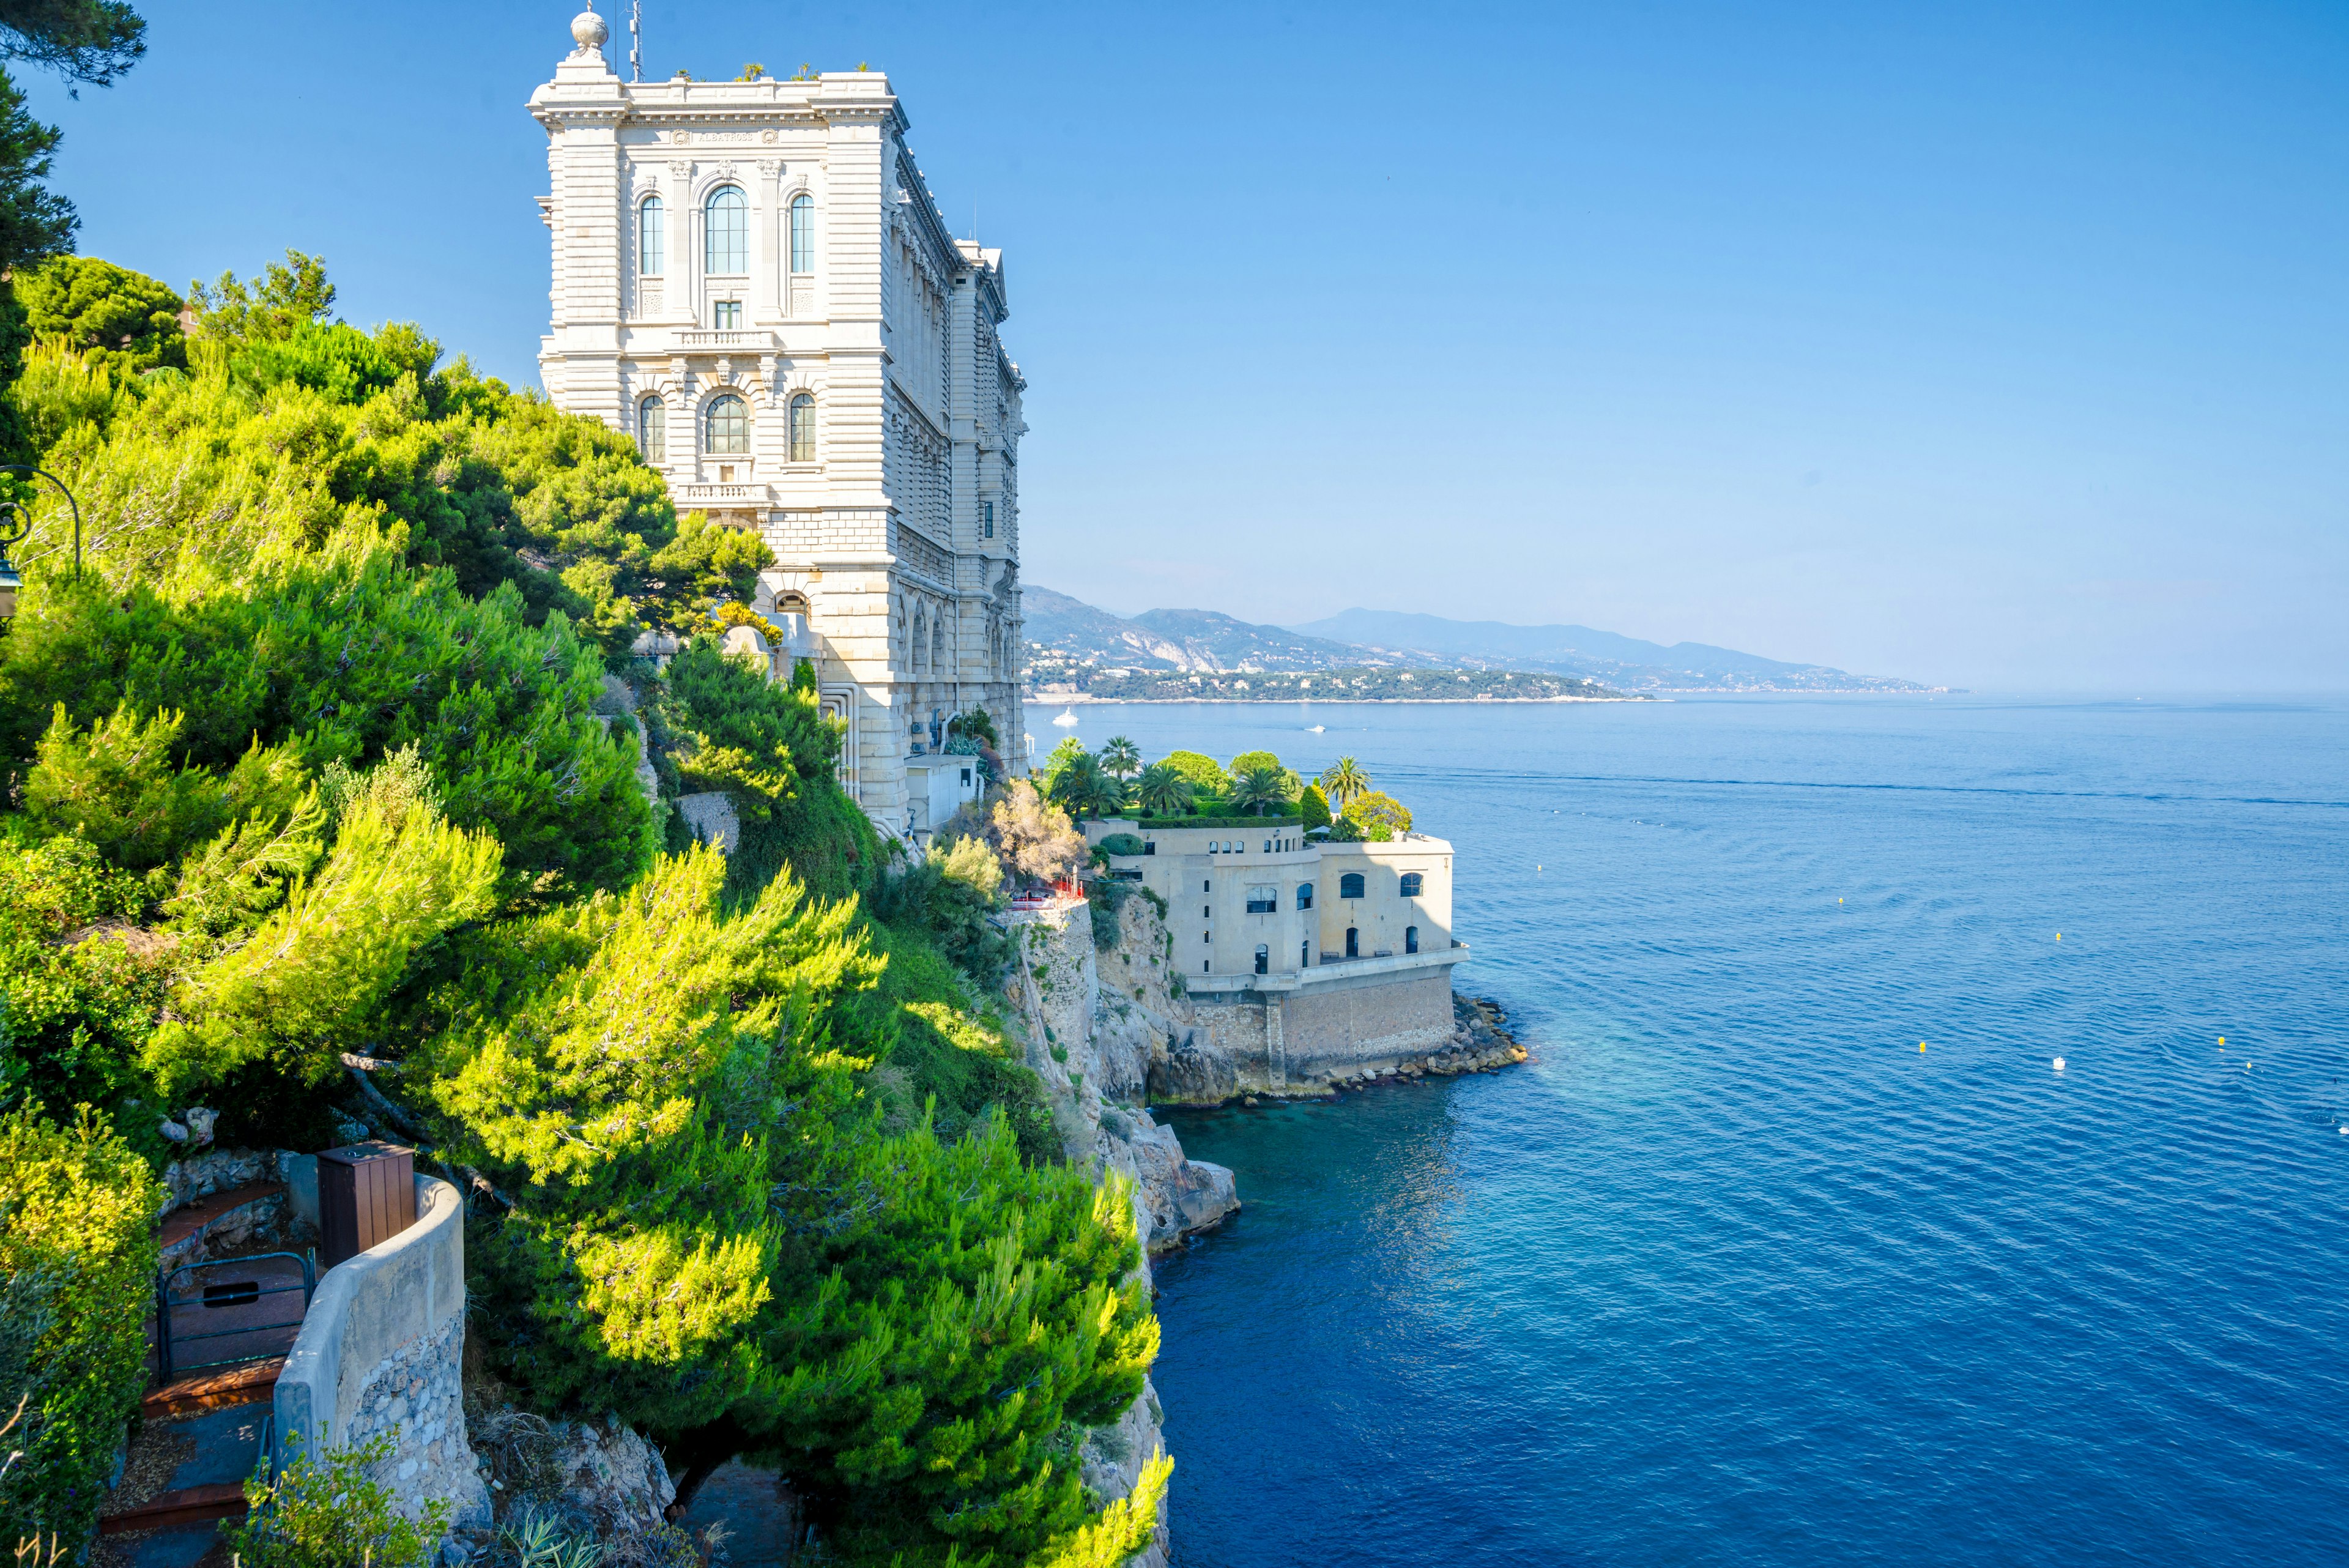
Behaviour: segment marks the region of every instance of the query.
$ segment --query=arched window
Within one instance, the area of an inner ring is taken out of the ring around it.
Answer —
[[[639,272],[643,276],[659,276],[665,272],[665,207],[661,197],[655,195],[647,197],[641,204],[638,241]]]
[[[1419,950],[1419,928],[1414,925],[1406,927],[1404,936],[1404,951],[1408,954],[1416,954]]]
[[[1358,899],[1364,897],[1364,877],[1359,873],[1348,873],[1341,876],[1340,897],[1346,899]]]
[[[706,412],[706,451],[711,454],[729,455],[747,454],[750,450],[747,407],[740,396],[729,393],[713,399]]]
[[[647,463],[658,464],[663,461],[666,448],[666,404],[657,396],[643,398],[639,405],[639,452]]]
[[[946,660],[943,629],[943,618],[933,623],[932,632],[931,667],[934,671],[945,670]]]
[[[1268,946],[1259,945],[1255,949],[1255,973],[1261,975],[1268,973]]]
[[[1357,928],[1348,927],[1345,937],[1345,956],[1350,959],[1360,957],[1359,932]]]
[[[713,275],[748,273],[748,237],[747,200],[740,188],[728,184],[711,192],[705,203],[706,238],[705,271]]]
[[[918,670],[922,667],[927,646],[926,611],[917,607],[915,613],[912,628],[909,651],[911,665]]]
[[[790,205],[790,271],[804,275],[812,271],[814,203],[812,195],[802,192],[794,197]]]
[[[1298,885],[1295,908],[1301,912],[1312,909],[1314,896],[1314,885],[1309,882]]]
[[[790,461],[796,462],[814,462],[815,456],[815,400],[811,394],[798,393],[791,399],[789,406],[789,441]]]
[[[1416,872],[1408,872],[1401,877],[1400,895],[1406,898],[1416,898],[1422,896],[1423,886],[1423,874]]]
[[[1310,967],[1310,939],[1300,942],[1300,969]]]

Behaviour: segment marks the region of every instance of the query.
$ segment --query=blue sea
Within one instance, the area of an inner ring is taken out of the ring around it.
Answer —
[[[1187,1152],[1236,1169],[1245,1211],[1158,1270],[1174,1532],[1181,1568],[1529,1564],[2304,1564],[2349,1563],[2349,705],[2337,701],[2016,701],[1948,696],[1523,706],[1080,707],[1077,735],[1230,754],[1262,746],[1309,774],[1346,753],[1457,849],[1459,988],[1502,1003],[1533,1059],[1506,1073],[1350,1094],[1331,1104],[1172,1114]],[[1068,732],[1030,710],[1040,753]]]

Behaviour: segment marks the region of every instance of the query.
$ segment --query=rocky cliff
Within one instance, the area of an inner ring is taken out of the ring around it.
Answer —
[[[1114,946],[1097,948],[1093,908],[1078,900],[1014,910],[1007,919],[1014,959],[1005,984],[1010,1026],[1023,1042],[1028,1064],[1045,1084],[1069,1158],[1090,1166],[1101,1179],[1117,1173],[1132,1181],[1137,1234],[1143,1243],[1145,1274],[1150,1256],[1216,1225],[1240,1206],[1230,1170],[1185,1158],[1172,1129],[1156,1125],[1143,1106],[1154,1054],[1181,1016],[1180,1001],[1169,993],[1165,930],[1149,902],[1133,898],[1117,912]],[[1142,1394],[1119,1422],[1089,1434],[1081,1457],[1087,1482],[1106,1500],[1129,1494],[1143,1467],[1161,1448],[1161,1408],[1154,1388],[1145,1382]],[[1163,1515],[1154,1549],[1132,1561],[1141,1568],[1165,1568],[1169,1534]]]

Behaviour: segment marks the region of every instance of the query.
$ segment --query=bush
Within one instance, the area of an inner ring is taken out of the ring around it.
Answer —
[[[1000,974],[1009,944],[988,919],[998,906],[1003,874],[999,862],[984,840],[971,836],[948,841],[935,837],[922,858],[890,877],[874,900],[875,913],[893,926],[919,930],[947,957],[979,985],[991,988]]]
[[[143,880],[107,865],[89,843],[68,836],[36,842],[13,824],[14,831],[0,834],[0,974],[5,977],[5,1005],[0,1005],[0,1105],[40,1102],[111,1106],[144,1083],[138,1056],[162,1000],[170,971],[164,958],[145,942],[134,946],[121,938],[147,899]]]
[[[1177,750],[1162,761],[1192,784],[1195,794],[1202,797],[1221,797],[1229,787],[1230,778],[1222,766],[1209,757],[1195,752]]]
[[[150,1226],[166,1196],[143,1160],[86,1105],[69,1127],[53,1125],[33,1105],[0,1117],[0,1400],[21,1416],[6,1444],[22,1454],[0,1480],[0,1526],[12,1541],[54,1533],[78,1543],[92,1532],[109,1476],[144,1380],[145,1322],[158,1255]]]
[[[1139,836],[1129,833],[1118,833],[1106,836],[1096,846],[1111,856],[1138,856],[1146,853],[1148,844]]]
[[[244,1568],[425,1568],[447,1532],[450,1510],[446,1501],[429,1501],[419,1523],[398,1511],[392,1488],[370,1477],[370,1469],[388,1460],[395,1449],[396,1428],[362,1445],[325,1451],[319,1463],[302,1457],[303,1434],[286,1433],[286,1448],[293,1458],[273,1484],[253,1479],[244,1489],[252,1511],[245,1521],[224,1531],[226,1547]]]
[[[1413,818],[1410,811],[1384,792],[1372,792],[1353,797],[1342,812],[1342,819],[1354,826],[1364,839],[1373,842],[1385,842],[1412,829]]]
[[[1305,786],[1300,797],[1300,822],[1309,830],[1329,828],[1332,820],[1326,795],[1319,784],[1309,784]]]

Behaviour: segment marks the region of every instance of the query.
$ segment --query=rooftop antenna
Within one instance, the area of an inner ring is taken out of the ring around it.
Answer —
[[[632,0],[630,22],[631,45],[630,57],[632,81],[641,83],[641,0]]]

